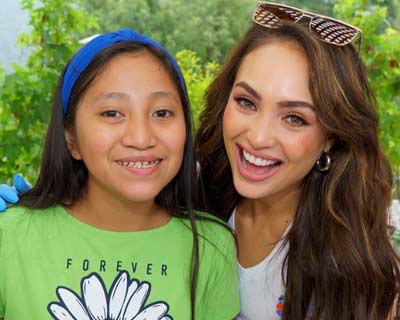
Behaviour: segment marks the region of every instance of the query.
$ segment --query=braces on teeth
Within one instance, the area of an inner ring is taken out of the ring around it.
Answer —
[[[146,161],[140,162],[142,161],[129,162],[121,161],[117,161],[118,164],[127,167],[134,168],[145,169],[153,167],[159,164],[160,162],[160,160],[156,160],[154,161]]]

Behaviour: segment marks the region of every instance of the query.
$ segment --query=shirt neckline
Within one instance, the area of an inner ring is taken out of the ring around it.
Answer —
[[[292,223],[290,223],[285,230],[281,238],[276,244],[272,251],[262,260],[258,263],[252,266],[248,267],[244,267],[240,264],[239,260],[237,260],[237,264],[239,269],[239,271],[255,271],[259,269],[264,269],[266,265],[270,263],[270,262],[273,258],[278,256],[284,252],[282,251],[286,251],[285,249],[285,245],[284,240],[292,225]],[[229,225],[234,232],[235,229],[235,216],[237,207],[236,206],[233,210],[228,222]]]
[[[56,212],[60,215],[67,225],[70,225],[74,229],[89,235],[111,238],[122,239],[127,238],[147,236],[151,237],[166,233],[171,232],[178,226],[181,219],[176,217],[172,216],[170,220],[164,224],[156,228],[146,230],[136,231],[112,231],[104,229],[99,228],[86,223],[78,219],[70,214],[63,206],[59,205],[56,210],[59,212]]]

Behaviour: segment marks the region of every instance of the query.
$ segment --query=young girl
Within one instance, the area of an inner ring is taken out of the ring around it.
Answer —
[[[80,50],[66,66],[55,94],[53,110],[46,138],[39,179],[33,188],[22,196],[19,207],[12,208],[0,217],[0,318],[5,319],[136,319],[233,319],[239,312],[234,242],[230,232],[204,214],[197,214],[191,210],[194,161],[192,156],[191,117],[183,78],[173,58],[156,42],[131,30],[120,30],[96,38]]]
[[[242,319],[258,320],[265,319],[320,319],[329,320],[348,319],[365,320],[388,319],[399,289],[400,280],[399,261],[389,241],[387,224],[392,182],[392,173],[387,159],[382,152],[378,142],[378,123],[375,101],[368,82],[365,68],[359,57],[359,53],[351,43],[360,30],[337,20],[305,12],[299,9],[271,3],[259,3],[254,14],[254,24],[233,51],[207,93],[207,106],[200,119],[195,148],[200,161],[201,179],[206,197],[206,209],[214,212],[229,221],[237,236],[239,281]]]

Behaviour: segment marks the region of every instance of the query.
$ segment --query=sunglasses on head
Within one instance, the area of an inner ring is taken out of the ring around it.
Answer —
[[[309,18],[309,31],[316,35],[321,41],[338,46],[343,46],[351,43],[360,34],[360,44],[362,32],[359,28],[335,19],[321,15],[316,14],[292,7],[275,3],[265,2],[259,2],[253,15],[253,21],[257,24],[269,28],[279,28],[282,20],[288,21],[296,23],[305,17]]]

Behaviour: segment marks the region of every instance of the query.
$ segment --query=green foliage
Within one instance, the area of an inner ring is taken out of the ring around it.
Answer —
[[[338,1],[334,0],[322,0],[315,1],[311,0],[289,0],[285,1],[285,3],[291,6],[297,7],[307,11],[313,12],[329,16],[333,16],[333,8],[334,4]]]
[[[377,98],[380,121],[380,140],[383,147],[390,160],[396,174],[399,178],[400,168],[400,59],[400,32],[390,27],[387,23],[387,17],[388,11],[387,7],[376,5],[372,5],[366,0],[340,0],[335,6],[335,11],[338,17],[358,26],[363,30],[363,44],[361,50],[362,57],[366,63],[369,70],[369,78]],[[396,191],[395,196],[399,197],[399,182],[395,179],[396,187]]]
[[[170,52],[174,54],[183,49],[194,50],[203,61],[221,61],[251,23],[251,14],[254,9],[255,1],[251,0],[137,0],[85,0],[85,5],[88,11],[99,17],[100,28],[102,32],[108,32],[116,29],[128,27],[148,35],[164,45]]]
[[[204,93],[211,82],[214,78],[219,67],[217,63],[213,62],[209,62],[202,66],[201,60],[194,51],[184,50],[176,54],[177,61],[185,78],[191,104],[195,126],[197,125],[200,112],[204,109]]]
[[[87,28],[96,26],[96,21],[86,15],[80,10],[78,0],[65,1],[61,0],[41,0],[39,4],[36,0],[22,0],[22,7],[30,12],[30,20],[31,32],[22,34],[19,40],[20,45],[30,47],[31,53],[26,66],[13,65],[14,71],[5,76],[0,91],[0,121],[1,125],[0,138],[0,181],[10,181],[11,175],[16,172],[21,172],[32,181],[36,180],[39,161],[40,146],[47,124],[52,95],[59,76],[64,66],[78,46],[78,37]]]
[[[204,105],[203,94],[217,71],[218,65],[212,61],[221,61],[247,28],[250,23],[255,0],[112,0],[73,0],[69,1],[55,0],[22,0],[23,7],[30,12],[31,33],[21,35],[19,44],[30,48],[31,53],[26,66],[14,65],[14,71],[7,75],[0,67],[0,181],[8,181],[13,173],[20,171],[33,182],[37,174],[40,146],[49,115],[51,96],[62,68],[78,46],[78,39],[97,33],[124,27],[131,27],[156,39],[176,55],[185,75],[196,124],[198,116]],[[378,100],[381,125],[381,142],[398,176],[400,175],[400,71],[399,67],[400,47],[399,31],[392,27],[400,26],[400,2],[396,0],[286,0],[287,4],[330,15],[334,12],[337,17],[358,26],[364,30],[363,41],[361,53],[369,69],[370,79]],[[92,14],[97,16],[99,24],[81,8],[82,4]],[[397,180],[397,196],[400,197],[400,179]]]
[[[392,240],[394,245],[400,255],[400,232],[399,230],[395,230],[392,236]]]

